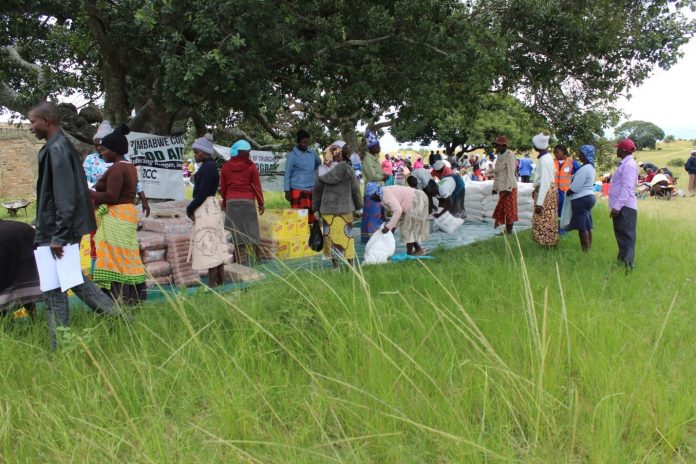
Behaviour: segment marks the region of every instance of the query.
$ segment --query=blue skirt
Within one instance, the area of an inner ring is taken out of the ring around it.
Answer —
[[[591,212],[596,202],[596,199],[594,195],[587,195],[580,198],[571,200],[572,217],[566,230],[588,231],[593,229],[593,225]]]
[[[361,240],[363,243],[367,243],[374,232],[379,230],[384,221],[384,211],[381,202],[377,202],[366,196],[364,196],[363,210],[361,228]]]

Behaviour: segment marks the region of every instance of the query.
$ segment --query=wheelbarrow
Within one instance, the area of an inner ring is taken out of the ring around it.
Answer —
[[[27,214],[26,208],[33,202],[25,199],[15,200],[7,202],[3,202],[1,205],[7,209],[8,213],[11,217],[17,217],[18,211],[23,209],[25,213],[25,217]]]

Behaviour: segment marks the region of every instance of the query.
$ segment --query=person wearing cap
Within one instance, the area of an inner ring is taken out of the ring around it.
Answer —
[[[623,139],[616,145],[617,155],[621,161],[611,180],[611,187],[609,191],[609,200],[610,216],[613,221],[613,226],[618,248],[618,260],[629,269],[633,269],[635,265],[635,253],[637,218],[637,200],[635,192],[638,181],[638,169],[633,154],[636,150],[636,144],[631,139]]]
[[[232,145],[231,150],[235,155],[223,165],[220,176],[220,189],[222,197],[222,208],[226,210],[225,221],[225,228],[232,232],[232,242],[235,247],[235,258],[237,263],[241,264],[242,247],[251,247],[258,259],[260,252],[259,244],[260,236],[257,209],[259,215],[263,215],[265,210],[263,192],[261,187],[259,170],[255,164],[250,158],[251,145],[245,140],[239,140]]]
[[[441,160],[436,161],[431,174],[435,178],[440,180],[440,184],[444,179],[451,179],[454,183],[455,187],[451,194],[447,196],[450,204],[448,210],[454,216],[460,218],[465,218],[464,198],[465,194],[465,183],[461,176],[456,173],[448,166],[448,162]]]
[[[505,229],[504,233],[509,234],[513,233],[513,226],[518,220],[516,158],[512,152],[508,149],[508,141],[507,137],[501,135],[494,141],[493,145],[498,154],[497,162],[494,171],[493,194],[498,193],[499,199],[493,214],[494,224],[494,229],[505,224]]]
[[[591,212],[594,206],[596,201],[594,193],[595,177],[596,173],[594,168],[595,150],[594,146],[590,145],[583,145],[578,149],[580,161],[583,163],[572,176],[570,187],[566,193],[570,201],[572,213],[571,218],[566,230],[578,230],[581,248],[585,252],[589,252],[592,244],[592,232],[593,224]]]
[[[367,146],[367,151],[364,155],[362,160],[363,174],[363,180],[366,185],[372,182],[384,187],[386,181],[390,176],[382,172],[379,157],[381,149],[379,140],[373,131],[368,128],[365,131],[365,142]],[[361,225],[361,241],[366,244],[374,232],[380,228],[384,220],[384,209],[380,203],[373,200],[366,194],[363,199],[363,211]]]
[[[533,197],[535,201],[535,207],[532,222],[532,239],[538,244],[549,247],[555,246],[559,241],[558,203],[557,189],[555,183],[555,174],[554,158],[548,151],[550,132],[545,131],[532,137],[532,143],[538,155],[538,170],[534,180],[534,190]]]
[[[224,214],[220,200],[215,199],[220,183],[220,178],[216,163],[212,157],[215,152],[213,142],[205,137],[201,137],[192,144],[195,159],[199,166],[194,179],[193,199],[186,208],[187,216],[194,222],[189,252],[192,260],[192,269],[201,271],[208,269],[208,284],[209,288],[215,288],[224,284],[224,265],[228,258],[227,246],[224,228]]]
[[[31,130],[37,138],[47,140],[38,155],[38,165],[36,223],[33,245],[48,326],[51,350],[58,347],[57,327],[69,327],[69,301],[62,285],[69,283],[73,293],[97,313],[115,316],[123,315],[116,304],[91,281],[82,276],[77,283],[68,277],[80,273],[79,260],[72,260],[60,267],[56,264],[67,255],[79,256],[79,244],[83,236],[96,228],[93,207],[79,155],[60,128],[60,112],[56,106],[48,102],[43,102],[29,110],[28,117],[31,124]]]
[[[310,142],[310,134],[304,130],[297,131],[296,144],[286,158],[284,177],[284,186],[285,198],[290,204],[292,209],[309,209],[308,220],[309,225],[313,224],[315,218],[311,211],[312,199],[312,191],[315,175],[317,170],[322,163],[321,159],[315,151],[309,148]]]
[[[104,160],[112,165],[96,183],[91,194],[92,199],[97,207],[98,228],[94,238],[97,253],[93,281],[102,288],[109,292],[114,299],[129,305],[136,305],[146,298],[145,269],[141,260],[137,233],[138,215],[135,207],[136,187],[138,179],[136,167],[124,159],[129,147],[126,137],[130,130],[127,126],[121,126],[101,140],[100,153]]]
[[[93,138],[95,151],[87,156],[83,162],[83,166],[87,181],[88,187],[92,189],[102,175],[111,167],[111,163],[107,163],[99,152],[102,139],[107,135],[113,132],[114,130],[109,121],[105,120],[99,126]],[[136,194],[140,200],[142,211],[148,218],[151,212],[148,200],[145,194],[140,181],[136,183]],[[91,274],[93,274],[96,260],[96,250],[94,242],[94,231],[90,235]],[[131,161],[126,153],[124,157],[125,161]]]
[[[691,197],[696,196],[696,150],[691,150],[689,158],[685,164],[685,169],[689,176],[688,191]]]

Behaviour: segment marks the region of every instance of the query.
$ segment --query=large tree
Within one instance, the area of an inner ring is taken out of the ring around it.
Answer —
[[[664,139],[665,135],[664,131],[659,127],[653,123],[645,121],[636,120],[634,121],[628,121],[615,128],[614,131],[618,139],[629,138],[634,141],[638,150],[646,148],[655,149],[657,141]]]
[[[667,68],[679,58],[679,49],[693,33],[694,27],[678,9],[688,2],[599,0],[590,3],[555,0],[493,0],[464,2],[453,0],[393,0],[344,2],[337,0],[240,0],[233,2],[222,0],[8,0],[0,5],[0,83],[0,106],[23,113],[34,100],[78,91],[90,100],[104,99],[104,115],[116,123],[129,121],[134,129],[161,134],[184,131],[190,122],[200,134],[210,126],[231,136],[283,140],[299,125],[314,125],[326,140],[338,134],[354,142],[356,124],[361,121],[376,127],[408,127],[415,140],[445,139],[458,144],[463,136],[489,137],[475,127],[485,120],[489,95],[514,95],[565,139],[581,142],[599,135],[613,113],[609,103],[646,78],[655,63]],[[76,127],[96,119],[93,113],[72,117]]]

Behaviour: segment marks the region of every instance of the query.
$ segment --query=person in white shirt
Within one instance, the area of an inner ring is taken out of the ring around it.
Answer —
[[[535,204],[532,222],[532,239],[538,244],[550,247],[555,246],[559,241],[558,208],[558,197],[555,182],[555,167],[554,158],[547,150],[550,138],[550,132],[545,131],[531,138],[533,145],[538,154],[538,165],[534,180],[534,196]]]

